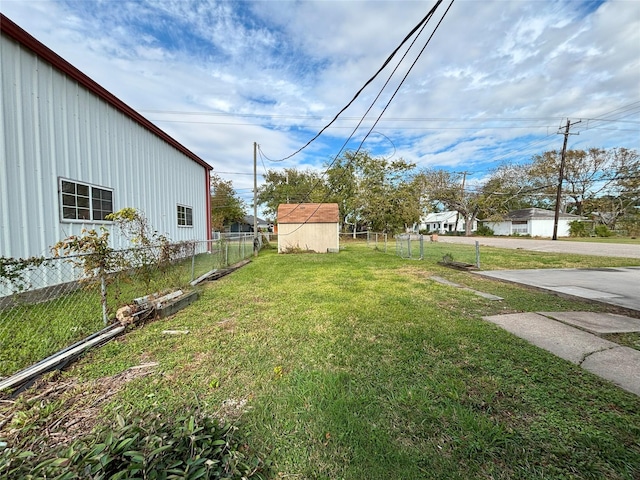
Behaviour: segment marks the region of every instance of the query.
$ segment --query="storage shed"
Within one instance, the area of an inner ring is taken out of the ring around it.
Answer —
[[[302,204],[280,204],[277,212],[278,234],[278,252],[282,253],[294,249],[299,249],[313,251],[320,253],[333,252],[339,252],[339,209],[337,203],[306,203]]]
[[[211,166],[134,110],[0,13],[0,53],[2,73],[0,82],[0,127],[2,134],[0,145],[0,256],[18,258],[50,255],[50,246],[71,235],[80,235],[83,229],[111,228],[105,216],[124,207],[133,207],[143,212],[154,229],[174,240],[207,240],[211,237],[209,179]],[[127,244],[112,233],[113,247],[123,247]]]
[[[554,228],[555,212],[550,210],[535,208],[529,208],[511,211],[506,215],[502,221],[496,221],[484,222],[482,223],[492,229],[495,235],[528,235],[534,237],[552,237]],[[569,223],[575,220],[579,220],[583,218],[572,214],[560,213],[558,221],[558,226],[557,235],[561,237],[567,237],[570,233]]]

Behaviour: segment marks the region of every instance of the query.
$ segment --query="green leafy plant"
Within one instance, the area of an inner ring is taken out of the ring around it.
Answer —
[[[486,225],[482,224],[480,225],[479,225],[475,233],[480,236],[492,236],[494,235],[494,231],[489,227]]]
[[[183,479],[216,478],[235,479],[264,478],[268,470],[268,462],[252,452],[240,436],[237,428],[229,425],[221,426],[215,419],[190,412],[183,416],[168,419],[158,414],[130,418],[127,422],[120,414],[116,418],[116,424],[112,427],[106,427],[83,439],[79,439],[67,446],[47,451],[34,451],[22,445],[0,447],[0,475],[4,478],[44,478],[60,480],[87,478],[116,480],[137,478],[152,479],[179,478]]]
[[[597,225],[594,230],[597,237],[609,237],[613,235],[613,234],[609,228],[605,225]]]
[[[68,261],[84,270],[85,281],[100,280],[101,288],[101,301],[104,325],[108,323],[107,291],[106,287],[112,273],[121,271],[125,264],[123,258],[109,244],[109,231],[101,227],[100,234],[94,229],[82,229],[82,236],[72,235],[54,245],[51,249],[55,257],[68,256]]]
[[[126,207],[105,217],[114,223],[124,237],[128,239],[134,247],[126,252],[128,262],[136,271],[136,275],[144,281],[149,288],[159,272],[165,274],[176,261],[192,255],[195,248],[195,242],[182,242],[172,243],[169,237],[159,233],[153,229],[143,212],[131,207]]]
[[[25,259],[20,258],[18,259],[0,256],[0,283],[4,284],[11,289],[15,294],[29,288],[28,282],[25,278],[26,273],[42,265],[47,260],[43,257],[32,257]]]
[[[587,224],[579,220],[574,220],[569,223],[569,229],[571,237],[584,237],[588,236]]]

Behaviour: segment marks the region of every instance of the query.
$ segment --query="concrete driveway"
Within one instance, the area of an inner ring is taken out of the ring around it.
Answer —
[[[640,266],[624,267],[571,269],[543,269],[480,271],[476,274],[510,282],[523,284],[567,296],[572,296],[621,307],[640,314]],[[640,259],[640,244],[618,244],[587,242],[556,241],[548,240],[489,237],[473,237],[441,236],[438,241],[444,243],[473,244],[477,241],[482,245],[496,247],[558,253],[567,253]]]
[[[640,316],[640,267],[617,267],[613,268],[557,269],[507,270],[485,271],[473,272],[481,276],[526,285],[558,294],[564,296],[571,296],[617,306],[635,312]]]
[[[473,237],[451,236],[444,235],[439,237],[438,241],[442,243],[453,243],[475,245],[476,240],[481,245],[491,246],[500,248],[521,249],[535,251],[561,253],[571,253],[587,255],[632,258],[636,258],[640,259],[640,244],[623,244],[588,242],[582,242],[563,240],[556,241],[545,239],[539,239],[504,237]]]
[[[622,267],[570,269],[542,269],[520,270],[480,271],[473,273],[488,278],[526,285],[565,296],[571,296],[624,308],[629,316],[588,312],[525,312],[484,317],[489,321],[526,340],[599,376],[640,397],[640,351],[601,338],[603,334],[615,332],[640,332],[640,266]],[[597,243],[508,238],[462,237],[441,237],[440,241],[446,243],[479,244],[496,247],[548,252],[632,258],[640,258],[640,245]]]

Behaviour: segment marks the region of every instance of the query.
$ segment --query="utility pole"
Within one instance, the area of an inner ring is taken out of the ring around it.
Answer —
[[[254,215],[254,256],[258,256],[258,247],[259,241],[258,237],[257,216],[257,143],[254,141],[253,148],[254,146],[253,153],[254,181],[253,197]]]
[[[461,187],[461,202],[464,202],[465,186],[466,180],[466,176],[472,172],[462,171],[464,172],[460,172],[463,176]],[[459,210],[457,210],[456,213],[456,217],[454,229],[454,232],[457,232],[458,228],[459,216]],[[466,221],[465,223],[465,234],[469,234],[466,231]]]
[[[566,157],[566,150],[567,144],[570,128],[572,125],[569,118],[567,118],[567,121],[563,135],[564,135],[564,139],[562,151],[561,156],[561,161],[559,173],[559,177],[557,191],[555,209],[554,224],[552,240],[557,240],[557,234],[559,219],[560,207],[562,192],[562,185],[564,177],[564,172]],[[580,121],[573,123],[575,124],[580,123]]]

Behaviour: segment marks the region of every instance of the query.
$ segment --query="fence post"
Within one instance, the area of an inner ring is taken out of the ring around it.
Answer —
[[[108,324],[107,300],[107,289],[106,285],[105,274],[104,273],[100,276],[101,288],[101,300],[102,314],[104,325],[107,326]]]
[[[196,278],[194,277],[195,269],[195,256],[196,248],[196,244],[194,241],[192,248],[192,253],[191,272],[191,277],[190,281],[192,281]]]
[[[420,260],[423,260],[424,258],[424,236],[422,235],[420,235]]]
[[[384,252],[387,253],[387,242],[388,238],[387,233],[384,233],[384,241],[385,245]]]
[[[475,242],[476,256],[476,266],[479,270],[480,268],[480,254],[479,241],[476,240]]]
[[[408,258],[410,259],[412,258],[411,243],[411,236],[409,233],[407,240],[408,254]]]

